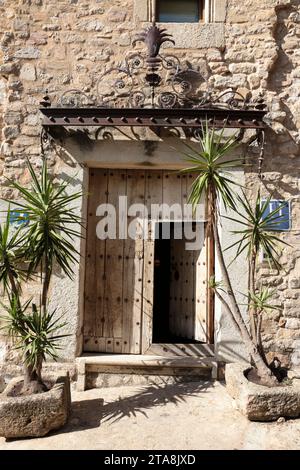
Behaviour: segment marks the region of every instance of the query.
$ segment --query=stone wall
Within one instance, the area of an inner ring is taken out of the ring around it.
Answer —
[[[272,358],[275,354],[286,364],[300,365],[300,311],[299,306],[300,284],[300,217],[299,182],[300,168],[298,147],[300,119],[300,0],[221,0],[224,23],[216,29],[212,25],[198,25],[189,49],[176,49],[176,53],[189,60],[193,66],[198,68],[208,83],[221,91],[233,86],[244,93],[250,90],[255,97],[261,90],[265,95],[270,109],[269,118],[271,127],[267,134],[266,153],[263,179],[260,185],[264,194],[273,193],[275,198],[290,199],[292,209],[292,230],[281,235],[291,245],[284,248],[281,258],[284,270],[278,275],[262,263],[260,269],[262,282],[271,284],[276,290],[277,301],[282,305],[282,311],[267,315],[264,324],[264,339]],[[136,12],[136,3],[132,0],[59,0],[0,0],[0,31],[1,35],[0,70],[0,126],[2,130],[2,141],[0,155],[0,174],[1,196],[14,197],[6,183],[6,177],[16,179],[25,185],[29,178],[24,164],[27,155],[35,166],[40,167],[40,128],[39,103],[47,89],[52,97],[69,88],[79,88],[87,92],[94,91],[98,76],[112,66],[119,63],[130,46],[135,33],[141,29],[142,24]],[[54,174],[76,173],[78,169],[60,154],[52,152],[48,156]],[[68,357],[76,354],[76,343],[80,328],[76,315],[78,299],[70,299],[74,315],[70,328],[72,339]],[[249,197],[253,199],[258,185],[256,159],[254,164],[247,167],[246,176],[249,186]],[[182,27],[183,35],[188,35],[189,25]],[[219,34],[216,42],[216,30]]]

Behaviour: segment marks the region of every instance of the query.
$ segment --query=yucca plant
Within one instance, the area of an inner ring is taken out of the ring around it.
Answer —
[[[220,284],[211,279],[210,287],[216,294],[222,303],[225,310],[231,317],[242,338],[251,360],[263,382],[268,385],[274,385],[277,381],[265,361],[265,357],[259,350],[256,339],[248,328],[247,324],[242,315],[231,281],[228,268],[226,264],[219,236],[218,222],[222,205],[226,213],[229,210],[242,214],[238,206],[242,200],[249,210],[251,205],[244,201],[245,195],[239,197],[236,192],[237,185],[232,178],[230,171],[237,167],[241,167],[242,159],[227,160],[226,158],[237,146],[236,136],[226,137],[224,129],[218,131],[213,128],[209,129],[207,122],[202,131],[202,136],[199,140],[198,147],[185,146],[189,149],[182,152],[191,166],[183,171],[192,172],[198,175],[190,189],[189,201],[195,208],[205,196],[208,220],[207,229],[214,238],[215,248],[221,270],[222,280],[222,290]],[[265,244],[265,249],[275,257],[273,249],[276,236],[266,233],[266,226],[263,221],[263,212],[267,206],[260,207],[259,212],[256,216],[260,215],[252,225],[252,230],[247,226],[249,232],[242,234],[242,244],[237,245],[239,254],[247,248],[247,255],[252,257],[252,245],[244,248],[243,242],[249,241],[258,250],[259,248],[254,234],[253,227],[260,236],[260,245]],[[249,307],[250,305],[250,296],[256,295],[253,288],[249,294]],[[232,220],[237,220],[232,216]]]
[[[41,374],[43,361],[48,357],[56,361],[58,356],[59,343],[61,339],[68,335],[57,334],[66,324],[62,320],[62,316],[56,316],[56,310],[50,312],[33,303],[30,299],[20,306],[19,299],[14,296],[9,297],[9,305],[1,304],[6,314],[0,317],[3,323],[2,330],[6,331],[11,338],[13,342],[15,349],[21,351],[26,369],[23,393],[31,393],[43,390],[46,392],[47,388],[43,382]]]
[[[24,247],[26,242],[26,238],[20,226],[17,230],[13,231],[10,221],[11,221],[11,211],[9,207],[8,209],[4,223],[0,227],[0,283],[2,284],[5,295],[11,291],[12,291],[16,299],[21,288],[20,282],[26,277],[26,272],[20,267],[23,259],[24,259]]]
[[[257,319],[258,314],[254,304],[250,301],[252,297],[256,295],[256,272],[258,256],[263,253],[271,267],[279,271],[281,267],[279,260],[280,254],[279,245],[289,245],[277,236],[278,227],[284,220],[284,216],[280,214],[283,204],[279,205],[276,209],[268,213],[267,212],[272,196],[263,200],[259,190],[252,208],[245,192],[243,190],[242,195],[237,195],[238,208],[235,209],[236,217],[223,216],[241,226],[240,230],[235,230],[230,233],[237,236],[239,239],[225,249],[229,249],[236,247],[236,255],[233,261],[245,252],[248,260],[248,299],[249,297],[248,311],[250,319],[250,324],[252,339],[259,338]],[[257,342],[258,347],[262,353],[262,345]]]
[[[22,349],[25,369],[24,391],[28,393],[35,393],[46,389],[41,375],[42,365],[47,356],[56,361],[58,344],[65,335],[57,334],[65,325],[55,311],[49,311],[48,301],[50,284],[54,266],[60,268],[63,273],[72,279],[73,271],[73,264],[78,261],[79,254],[74,245],[74,240],[81,236],[78,230],[81,220],[74,207],[69,207],[73,202],[81,197],[82,193],[68,195],[67,191],[70,181],[65,182],[59,185],[54,183],[48,172],[46,159],[44,159],[40,177],[36,174],[30,162],[26,161],[31,178],[31,183],[28,189],[13,181],[9,182],[10,186],[17,191],[21,199],[15,212],[17,222],[24,222],[25,218],[28,223],[27,227],[20,227],[14,233],[10,232],[10,215],[8,211],[6,221],[0,232],[0,278],[7,294],[9,303],[6,309],[4,329],[14,338],[16,349]],[[21,287],[22,281],[26,280],[38,274],[41,280],[41,300],[38,306],[30,301],[21,304]]]
[[[72,265],[78,261],[79,252],[75,249],[73,241],[79,234],[78,230],[73,228],[81,224],[81,219],[76,213],[74,208],[70,208],[71,203],[81,197],[82,191],[68,196],[66,191],[70,183],[69,180],[59,185],[55,185],[49,175],[46,161],[44,158],[40,179],[36,174],[29,160],[26,162],[31,176],[31,185],[28,189],[13,181],[10,182],[11,187],[17,190],[22,200],[18,205],[26,215],[30,221],[27,234],[26,255],[28,262],[28,274],[30,275],[38,270],[43,276],[42,305],[46,309],[50,280],[55,263],[62,271],[66,275],[71,278],[73,273]]]
[[[274,291],[269,289],[268,286],[257,291],[249,291],[248,307],[250,311],[255,312],[255,329],[254,333],[255,335],[254,340],[256,341],[257,347],[262,357],[266,364],[268,364],[262,342],[261,333],[262,324],[263,318],[263,314],[266,314],[274,310],[281,310],[280,305],[276,305],[273,303],[274,295]]]

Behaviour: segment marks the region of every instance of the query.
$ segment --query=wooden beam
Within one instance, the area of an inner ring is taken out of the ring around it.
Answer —
[[[55,126],[66,127],[147,127],[162,127],[201,128],[202,122],[208,122],[208,126],[217,128],[264,129],[266,126],[263,121],[266,111],[257,109],[242,109],[212,108],[193,108],[189,109],[185,108],[109,108],[55,108],[50,107],[39,109],[44,117],[43,122],[43,126],[51,127]]]

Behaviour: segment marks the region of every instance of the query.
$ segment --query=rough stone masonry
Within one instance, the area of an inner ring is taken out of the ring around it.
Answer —
[[[292,229],[281,235],[290,245],[284,248],[281,258],[283,269],[278,275],[262,263],[259,268],[262,281],[276,289],[276,301],[283,309],[269,314],[264,319],[264,340],[270,358],[277,356],[284,365],[300,366],[300,195],[300,151],[300,0],[215,0],[215,15],[204,24],[172,26],[176,30],[177,54],[187,58],[193,66],[199,69],[209,85],[221,91],[233,86],[245,93],[250,90],[255,98],[262,91],[268,103],[270,128],[267,133],[262,190],[266,195],[272,193],[275,198],[291,201]],[[25,184],[29,181],[25,165],[25,156],[35,165],[40,167],[40,119],[38,108],[46,88],[52,96],[69,88],[78,88],[87,92],[93,91],[98,75],[121,61],[135,34],[149,18],[149,2],[142,0],[22,0],[0,0],[1,57],[0,62],[0,124],[2,136],[0,155],[0,175],[1,197],[14,197],[7,185],[7,178],[15,179]],[[253,198],[258,185],[256,160],[245,170],[249,189],[249,197]],[[78,335],[78,322],[74,321],[69,328],[73,348],[64,359],[72,361],[76,353],[76,339]],[[0,361],[15,361],[15,356],[2,337],[0,349]],[[54,174],[58,174],[61,168],[61,156],[52,152],[48,158]],[[187,45],[187,33],[190,39]]]

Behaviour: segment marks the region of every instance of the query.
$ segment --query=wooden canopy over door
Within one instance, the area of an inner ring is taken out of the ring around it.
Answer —
[[[118,225],[115,239],[100,240],[96,235],[97,225],[101,219],[96,213],[98,205],[108,203],[118,208],[119,196],[127,196],[128,208],[132,204],[142,204],[150,211],[151,204],[163,204],[186,203],[189,189],[193,176],[180,174],[165,170],[140,170],[90,169],[89,184],[85,287],[84,328],[84,351],[91,352],[122,353],[140,354],[149,350],[152,340],[155,241],[143,239],[142,235],[137,235],[134,240],[130,238],[120,238]],[[183,267],[182,252],[178,245],[172,248],[174,253],[171,268],[174,272],[170,282],[170,305],[174,313],[181,312],[181,331],[191,331],[191,321],[195,322],[194,338],[206,342],[207,305],[206,300],[205,247],[198,252],[191,252],[190,259],[184,261],[190,265]],[[180,293],[184,283],[197,284],[197,297],[191,292],[187,301]],[[170,323],[176,335],[179,327],[178,316],[176,321],[171,317]],[[137,215],[127,218],[127,226],[135,219]],[[162,213],[162,220],[170,216]],[[140,217],[147,217],[147,214],[139,214]]]

